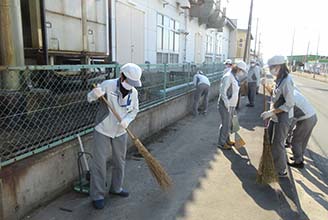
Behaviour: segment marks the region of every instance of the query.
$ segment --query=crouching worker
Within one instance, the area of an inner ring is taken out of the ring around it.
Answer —
[[[218,148],[228,150],[232,147],[234,143],[230,141],[229,133],[231,126],[232,117],[234,113],[238,100],[239,88],[240,88],[239,83],[239,78],[246,74],[246,63],[240,62],[235,66],[233,66],[231,70],[224,74],[221,80],[220,91],[220,95],[218,101],[218,107],[221,119],[221,123],[219,133]]]
[[[204,96],[203,102],[204,108],[203,112],[200,112],[206,116],[208,109],[209,93],[210,83],[209,79],[204,75],[202,71],[196,71],[198,72],[194,75],[193,82],[196,87],[196,89],[194,95],[193,111],[193,115],[195,116],[199,114],[198,110],[200,98],[203,96]]]
[[[294,119],[295,121],[291,135],[291,141],[292,151],[294,156],[293,157],[294,163],[288,163],[290,166],[298,168],[304,168],[304,153],[309,141],[312,131],[315,126],[317,122],[317,117],[314,109],[307,99],[297,90],[295,88],[294,93],[295,104],[294,109]]]
[[[94,145],[92,153],[91,175],[90,194],[94,208],[99,209],[103,209],[105,204],[104,199],[106,194],[107,176],[106,162],[111,148],[112,152],[112,178],[109,191],[109,194],[124,197],[129,197],[128,191],[124,190],[123,186],[125,163],[127,148],[127,134],[125,130],[135,118],[139,110],[138,91],[134,88],[142,86],[140,80],[142,72],[141,68],[135,64],[129,63],[121,67],[120,71],[121,73],[120,78],[116,79],[107,80],[103,82],[96,88],[89,92],[87,96],[88,102],[92,102],[97,100],[104,95],[117,113],[121,116],[122,120],[120,124],[104,102],[100,100],[100,104],[96,116],[94,136]]]

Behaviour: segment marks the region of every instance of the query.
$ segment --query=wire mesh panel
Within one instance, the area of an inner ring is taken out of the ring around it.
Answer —
[[[138,88],[139,98],[140,107],[143,108],[151,105],[154,104],[162,102],[165,98],[165,94],[160,92],[164,87],[165,81],[165,73],[166,65],[164,64],[144,64],[139,66],[143,69],[142,79],[141,77],[142,85],[143,83],[142,87]]]
[[[72,65],[50,66],[36,66],[0,68],[1,77],[0,83],[0,153],[1,165],[6,165],[20,159],[42,151],[71,139],[78,133],[90,131],[93,126],[98,103],[87,103],[87,92],[92,91],[92,85],[108,79],[112,79],[119,76],[119,65]],[[193,87],[191,82],[196,71],[201,68],[213,81],[220,78],[221,66],[213,64],[209,66],[203,64],[193,68],[191,64],[161,64],[155,65],[149,64],[139,65],[143,68],[142,82],[144,87],[138,88],[140,105],[141,109],[164,101],[168,98],[190,91]]]
[[[8,85],[2,85],[0,96],[0,106],[1,110],[0,115],[0,153],[2,161],[7,161],[25,153],[30,152],[54,141],[59,140],[72,134],[86,129],[93,125],[97,104],[89,104],[86,99],[87,92],[91,90],[93,83],[97,83],[114,77],[115,70],[116,66],[85,68],[82,66],[68,66],[66,67],[56,67],[28,68],[23,70],[18,68],[11,68],[10,71],[5,71],[1,74],[7,74],[10,72],[16,72],[19,76],[19,87],[12,88]]]

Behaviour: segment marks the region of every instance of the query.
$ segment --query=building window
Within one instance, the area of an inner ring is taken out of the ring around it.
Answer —
[[[161,64],[166,63],[178,63],[179,61],[179,54],[173,53],[167,53],[161,52],[157,52],[157,63]]]
[[[213,62],[213,58],[210,56],[206,56],[205,59],[205,63],[212,63]]]
[[[170,18],[166,16],[159,14],[157,16],[157,63],[177,63],[179,59],[179,43],[180,39],[179,30],[179,23],[173,19]]]
[[[206,53],[209,54],[213,54],[213,36],[211,35],[207,35],[206,38]]]
[[[216,55],[217,55],[221,54],[221,50],[222,40],[222,36],[219,34],[217,34],[216,37],[216,43],[217,41],[216,50]]]

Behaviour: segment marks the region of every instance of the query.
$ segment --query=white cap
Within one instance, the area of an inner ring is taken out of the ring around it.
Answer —
[[[127,63],[120,68],[120,72],[121,72],[125,75],[127,79],[126,80],[127,83],[134,87],[141,87],[142,85],[141,81],[142,69],[137,65],[133,63]]]
[[[228,60],[225,60],[224,64],[232,64],[232,60],[230,59],[226,59]]]
[[[277,56],[274,56],[268,60],[268,65],[271,66],[283,64],[287,63],[286,62],[286,61],[285,57],[280,55],[275,55]]]
[[[245,73],[247,73],[247,66],[245,62],[242,61],[238,63],[237,66],[237,67],[243,71]]]

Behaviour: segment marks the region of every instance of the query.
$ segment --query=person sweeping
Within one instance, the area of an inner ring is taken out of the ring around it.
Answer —
[[[124,173],[126,160],[127,144],[127,136],[126,129],[135,118],[139,110],[138,91],[134,88],[142,85],[140,80],[142,73],[142,69],[137,65],[132,63],[128,63],[122,66],[120,70],[121,74],[119,78],[105,81],[88,93],[87,98],[88,102],[92,102],[97,100],[104,95],[108,101],[116,112],[123,119],[119,122],[117,119],[110,111],[106,103],[100,102],[99,108],[96,115],[94,135],[94,145],[92,153],[93,157],[90,171],[91,175],[90,192],[92,203],[95,209],[103,209],[105,204],[105,200],[107,177],[106,161],[109,155],[109,146],[112,150],[112,177],[109,194],[124,197],[129,197],[128,191],[123,189]]]
[[[229,134],[231,128],[231,124],[232,118],[238,101],[239,87],[240,89],[238,77],[239,78],[246,74],[246,62],[239,62],[237,65],[233,66],[231,70],[224,74],[221,80],[220,91],[220,95],[218,101],[218,107],[221,119],[221,124],[219,129],[219,133],[218,148],[226,150],[230,150],[234,144],[230,139]]]
[[[275,56],[268,60],[268,64],[270,69],[271,74],[276,77],[276,85],[274,89],[269,92],[272,94],[272,101],[270,110],[263,112],[261,116],[263,120],[270,119],[269,125],[268,127],[269,139],[272,145],[272,152],[274,163],[275,168],[277,173],[279,177],[287,177],[287,162],[285,144],[288,134],[289,128],[291,124],[293,117],[294,112],[293,108],[295,104],[294,95],[294,84],[292,79],[289,75],[289,70],[288,70],[284,56]],[[262,83],[266,86],[265,81]]]

